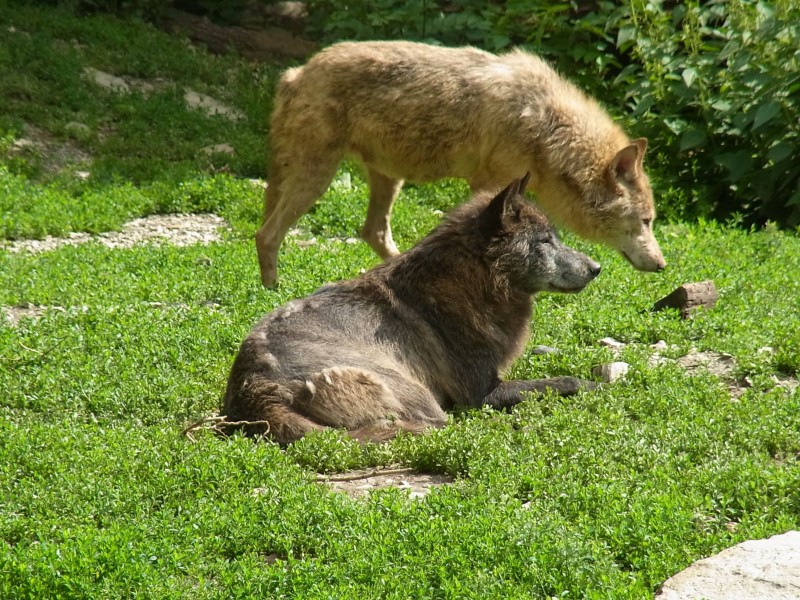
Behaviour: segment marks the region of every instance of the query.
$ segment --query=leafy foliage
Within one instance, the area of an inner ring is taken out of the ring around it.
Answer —
[[[772,220],[791,226],[800,225],[800,47],[800,5],[792,1],[679,3],[666,12],[657,3],[638,1],[631,3],[630,23],[619,29],[618,37],[621,47],[630,49],[636,60],[622,71],[614,84],[627,87],[631,116],[654,132],[667,175],[676,186],[695,186],[698,198],[712,215],[725,218],[738,214],[749,222]]]
[[[773,226],[753,232],[709,222],[659,224],[657,234],[671,267],[661,275],[637,273],[618,255],[565,234],[565,240],[603,263],[603,274],[580,295],[542,295],[536,302],[530,347],[511,367],[510,377],[587,376],[592,366],[613,358],[596,340],[609,335],[627,344],[620,357],[632,366],[625,381],[567,399],[547,396],[526,402],[509,412],[466,411],[453,415],[447,427],[422,437],[403,436],[383,446],[360,445],[333,430],[310,436],[290,448],[198,432],[194,444],[179,434],[187,423],[217,408],[238,343],[264,312],[333,280],[351,277],[379,260],[365,243],[348,243],[363,219],[368,189],[352,165],[346,164],[314,210],[303,217],[281,250],[282,284],[267,291],[259,283],[251,235],[260,222],[260,188],[247,180],[261,156],[269,96],[253,65],[192,50],[142,23],[97,16],[78,19],[66,10],[12,9],[0,40],[0,237],[26,237],[77,230],[104,231],[151,211],[214,211],[231,221],[236,233],[215,244],[182,247],[143,245],[121,250],[90,243],[35,254],[0,251],[0,598],[553,598],[650,598],[663,580],[694,561],[736,543],[800,528],[800,393],[777,385],[800,370],[800,332],[797,310],[800,239]],[[120,99],[91,89],[81,76],[84,65],[220,94],[247,116],[235,128],[215,116],[191,114],[167,92],[151,103],[141,94]],[[314,473],[392,464],[454,475],[457,481],[416,502],[399,489],[381,490],[360,501],[346,498],[314,482]],[[394,211],[395,234],[402,249],[412,245],[468,194],[463,181],[404,187]],[[662,339],[670,344],[663,357],[674,360],[693,348],[730,353],[738,366],[734,376],[751,384],[735,402],[721,379],[706,373],[690,375],[669,360],[657,365],[650,344]],[[649,311],[652,302],[686,281],[713,278],[721,295],[717,307],[683,321],[675,313]],[[45,157],[10,150],[32,125],[56,148],[73,143],[88,154],[89,179],[76,179],[73,166],[50,173]],[[243,157],[220,165],[195,156],[224,132]],[[44,310],[11,325],[5,310],[31,304]],[[538,355],[530,351],[536,343],[558,347],[559,353]],[[87,123],[90,135],[73,135],[71,121]]]
[[[800,5],[790,0],[771,2],[722,1],[668,3],[658,0],[629,0],[625,2],[563,3],[519,1],[489,3],[466,0],[451,3],[421,0],[411,3],[389,0],[346,2],[327,0],[313,4],[311,28],[328,39],[413,39],[451,45],[469,43],[497,51],[514,44],[522,44],[545,56],[629,123],[636,135],[648,135],[656,158],[648,160],[663,195],[662,207],[668,216],[696,217],[701,215],[760,224],[770,220],[792,227],[800,224],[800,36]]]

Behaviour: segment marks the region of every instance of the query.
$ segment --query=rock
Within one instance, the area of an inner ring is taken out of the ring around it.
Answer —
[[[654,304],[652,310],[659,311],[665,308],[678,308],[683,319],[689,318],[694,310],[700,307],[711,308],[715,306],[718,296],[714,283],[710,280],[701,282],[691,283],[684,284]]]
[[[657,600],[696,600],[702,598],[709,600],[798,600],[800,596],[800,531],[792,531],[764,540],[747,541],[727,549],[712,557],[700,560],[666,581],[656,595]]]
[[[126,94],[130,92],[130,88],[125,80],[121,78],[90,67],[85,67],[83,71],[85,76],[101,87],[115,93]]]
[[[453,483],[453,478],[445,474],[423,473],[415,473],[408,469],[373,469],[328,476],[319,475],[316,480],[327,485],[334,491],[342,492],[353,498],[365,497],[372,491],[391,487],[406,491],[410,500],[421,500],[434,488]]]
[[[657,351],[665,350],[668,348],[668,344],[663,340],[659,340],[659,341],[655,343],[650,345],[650,348]]]
[[[235,155],[235,150],[230,144],[224,143],[204,147],[199,151],[208,155],[216,154]]]
[[[349,172],[343,172],[332,181],[331,186],[335,188],[335,189],[348,190],[352,189],[352,181],[351,176]]]
[[[626,345],[613,338],[609,337],[606,337],[599,340],[600,345],[613,349],[617,350],[622,348]]]
[[[184,100],[189,108],[203,111],[209,116],[219,115],[234,121],[244,118],[244,114],[239,111],[220,102],[209,96],[187,89],[184,96]]]
[[[611,383],[624,377],[627,373],[630,367],[628,363],[616,361],[616,362],[606,363],[593,367],[592,372],[593,376],[601,381],[608,383]]]
[[[535,355],[541,355],[560,352],[557,348],[544,345],[538,345],[531,349],[531,353]]]

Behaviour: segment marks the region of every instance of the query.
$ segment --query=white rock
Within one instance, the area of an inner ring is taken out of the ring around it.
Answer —
[[[244,117],[243,113],[220,102],[209,96],[187,89],[184,98],[186,105],[193,109],[201,110],[209,116],[220,115],[234,121],[242,119]]]
[[[625,344],[613,338],[609,337],[606,337],[599,340],[600,345],[614,349],[619,349],[624,348]]]
[[[668,344],[664,340],[660,340],[655,343],[650,345],[650,348],[656,350],[665,350],[668,348]]]
[[[130,88],[126,81],[121,78],[90,67],[85,67],[83,71],[86,77],[90,79],[96,84],[112,92],[126,94],[130,92]]]
[[[231,145],[226,143],[221,143],[223,144],[218,144],[204,147],[199,151],[208,155],[214,154],[218,154],[235,155],[235,149]]]
[[[592,372],[593,376],[603,382],[610,383],[623,378],[629,370],[630,366],[628,363],[616,361],[611,363],[606,363],[593,367]]]
[[[656,596],[656,600],[696,600],[702,598],[708,600],[798,600],[800,596],[800,531],[792,531],[764,540],[747,541],[725,550],[714,556],[700,560],[666,581]]]
[[[531,353],[535,355],[540,355],[556,353],[560,351],[556,348],[544,345],[538,345],[531,349]]]

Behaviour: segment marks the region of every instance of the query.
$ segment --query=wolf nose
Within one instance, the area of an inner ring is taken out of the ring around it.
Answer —
[[[598,276],[601,271],[601,265],[594,263],[590,268],[590,274],[594,277]]]

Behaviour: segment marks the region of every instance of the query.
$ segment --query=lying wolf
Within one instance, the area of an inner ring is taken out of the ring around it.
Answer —
[[[265,222],[256,235],[262,282],[267,287],[277,280],[277,253],[287,230],[323,195],[344,156],[353,157],[365,167],[370,188],[369,208],[361,235],[383,259],[398,253],[390,229],[390,210],[404,180],[431,181],[446,177],[466,178],[473,191],[496,192],[521,172],[531,172],[529,187],[548,216],[587,239],[603,242],[618,250],[635,268],[646,271],[661,271],[666,265],[652,230],[655,212],[650,184],[641,164],[647,145],[645,138],[631,141],[600,106],[535,56],[520,50],[497,56],[472,48],[446,48],[407,42],[353,42],[334,45],[316,55],[304,66],[286,71],[279,84],[271,120],[269,182],[265,198]]]
[[[230,374],[221,412],[231,421],[266,421],[268,425],[246,425],[247,434],[266,433],[281,444],[288,444],[312,431],[340,427],[357,439],[376,441],[388,440],[402,430],[417,433],[446,424],[445,410],[457,406],[506,408],[521,402],[527,393],[552,389],[565,396],[594,385],[571,377],[524,381],[501,381],[498,374],[523,350],[528,334],[532,296],[539,292],[579,292],[601,271],[598,263],[561,243],[544,215],[520,195],[528,180],[516,181],[495,196],[480,194],[458,209],[414,248],[376,267],[356,279],[324,286],[307,298],[292,301],[267,315],[244,340]]]

